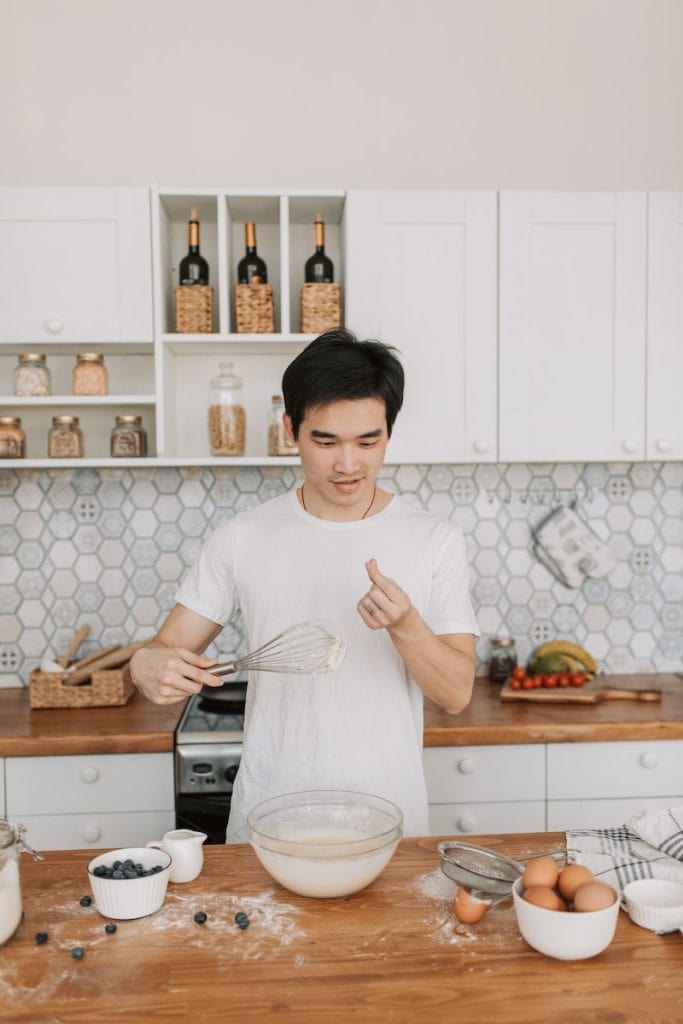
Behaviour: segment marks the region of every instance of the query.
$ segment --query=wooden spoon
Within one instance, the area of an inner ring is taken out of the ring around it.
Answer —
[[[109,653],[102,653],[87,665],[77,670],[72,670],[62,676],[62,685],[75,686],[80,685],[89,680],[94,672],[117,667],[127,662],[138,648],[148,641],[143,640],[115,649]]]
[[[89,633],[91,628],[87,623],[80,628],[72,638],[65,652],[61,658],[57,659],[59,665],[66,669],[68,665],[72,656]]]

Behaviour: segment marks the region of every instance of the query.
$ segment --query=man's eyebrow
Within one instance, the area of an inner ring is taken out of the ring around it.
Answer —
[[[335,439],[338,435],[313,428],[310,432],[310,437],[325,439]],[[381,427],[357,436],[360,439],[366,439],[380,437],[383,432]]]

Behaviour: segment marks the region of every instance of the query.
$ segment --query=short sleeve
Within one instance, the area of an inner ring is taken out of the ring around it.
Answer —
[[[428,625],[437,635],[468,633],[478,636],[479,631],[470,596],[470,576],[463,534],[459,527],[443,520],[434,535],[432,585],[427,616]]]
[[[236,545],[239,526],[236,517],[217,528],[202,546],[196,559],[175,595],[176,602],[218,624],[225,625],[234,617],[239,607],[234,571]]]

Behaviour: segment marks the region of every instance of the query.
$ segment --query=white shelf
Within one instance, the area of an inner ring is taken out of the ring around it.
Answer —
[[[223,457],[164,457],[152,456],[136,458],[85,458],[67,459],[51,458],[29,459],[0,459],[0,469],[111,468],[132,467],[137,468],[158,467],[223,466],[300,466],[300,458],[292,456],[275,457],[265,456]]]
[[[155,394],[126,394],[124,395],[89,396],[65,395],[35,396],[20,396],[10,395],[0,396],[0,407],[24,407],[37,408],[42,407],[89,406],[93,407],[106,406],[154,405],[156,401]]]

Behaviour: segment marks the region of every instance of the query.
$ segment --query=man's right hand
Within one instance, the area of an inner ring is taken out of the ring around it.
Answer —
[[[159,646],[153,640],[152,645],[140,647],[134,654],[129,664],[131,678],[136,687],[151,701],[158,704],[169,704],[177,702],[199,692],[203,684],[218,687],[223,684],[223,680],[205,670],[219,663],[217,659],[204,656],[182,647],[174,648]]]

